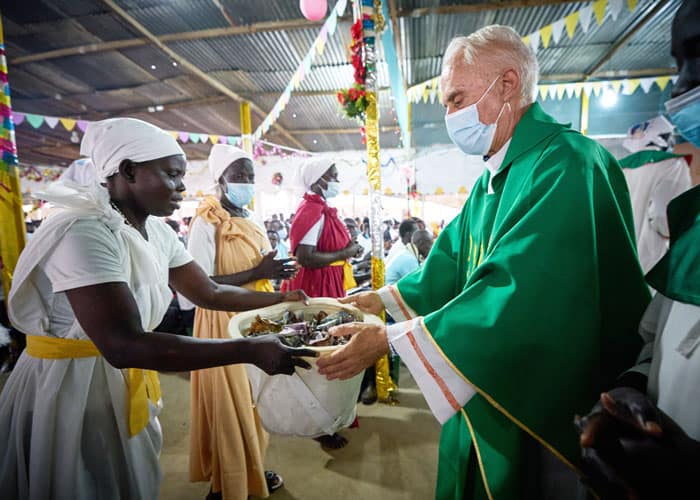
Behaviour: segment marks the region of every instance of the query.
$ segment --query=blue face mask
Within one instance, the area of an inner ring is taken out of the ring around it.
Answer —
[[[671,122],[675,125],[679,132],[685,139],[693,144],[697,147],[700,147],[700,85],[696,88],[666,102],[665,106]]]
[[[323,195],[325,199],[336,197],[340,194],[340,182],[327,181],[328,188],[322,190]]]
[[[458,111],[445,115],[445,121],[448,134],[453,143],[461,149],[465,154],[474,155],[483,155],[487,154],[492,143],[496,131],[497,123],[503,111],[505,104],[502,107],[496,120],[493,124],[487,125],[480,121],[477,105],[484,98],[500,77],[494,80],[478,100],[474,103]]]
[[[238,208],[242,208],[250,203],[254,197],[255,189],[254,184],[242,183],[227,183],[227,197],[232,204]]]

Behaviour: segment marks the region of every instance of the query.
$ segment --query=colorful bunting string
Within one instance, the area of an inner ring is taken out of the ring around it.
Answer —
[[[254,132],[253,138],[258,141],[263,135],[267,133],[272,126],[277,120],[286,107],[293,91],[297,89],[306,76],[311,72],[312,65],[317,55],[322,54],[329,36],[333,35],[337,27],[338,17],[342,16],[346,8],[347,0],[339,0],[330,12],[328,17],[321,28],[316,38],[294,73],[290,81],[275,104],[272,109]]]
[[[70,132],[77,128],[84,133],[91,121],[57,117],[12,111],[11,114],[14,124],[19,125],[26,122],[36,129],[45,124],[54,129],[59,122],[66,130]],[[225,144],[239,145],[241,141],[241,137],[235,136],[217,135],[205,133],[198,133],[182,131],[165,131],[172,135],[175,139],[182,143],[200,143],[204,144],[208,142],[212,144],[220,143]]]
[[[586,6],[558,20],[522,37],[523,42],[537,52],[541,46],[546,49],[559,44],[564,27],[569,39],[573,38],[576,32],[576,26],[580,27],[582,34],[587,33],[592,20],[594,16],[599,27],[606,19],[616,20],[622,10],[623,0],[596,0]],[[435,77],[408,89],[409,100],[414,103],[422,102],[434,101],[436,97],[433,89],[437,87],[439,77]],[[637,8],[637,0],[627,0],[626,4],[631,13]],[[609,16],[605,17],[607,12]]]

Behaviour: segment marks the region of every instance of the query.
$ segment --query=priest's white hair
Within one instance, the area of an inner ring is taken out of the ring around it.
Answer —
[[[521,95],[520,105],[525,106],[535,101],[537,94],[537,85],[539,77],[539,66],[535,55],[531,48],[524,43],[518,33],[512,27],[500,25],[489,25],[478,30],[467,36],[460,36],[452,39],[443,56],[442,71],[451,66],[456,57],[461,56],[468,65],[473,65],[477,62],[487,68],[500,73],[511,67],[519,74],[521,87],[520,91]]]

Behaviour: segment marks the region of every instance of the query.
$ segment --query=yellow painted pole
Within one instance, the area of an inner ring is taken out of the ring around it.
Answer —
[[[242,138],[242,149],[252,154],[253,149],[252,140],[252,125],[250,107],[250,103],[247,101],[240,101],[240,127]]]
[[[5,54],[4,36],[0,17],[0,85],[2,89],[0,93],[0,273],[5,300],[7,300],[15,267],[20,254],[26,243],[26,229],[22,205],[22,198],[19,175],[14,128],[11,112],[10,90],[7,75],[7,66]]]
[[[589,96],[583,90],[581,93],[581,108],[580,127],[580,131],[583,135],[587,135],[588,131],[589,113]]]

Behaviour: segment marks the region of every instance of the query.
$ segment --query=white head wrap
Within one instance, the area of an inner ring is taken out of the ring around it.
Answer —
[[[59,179],[60,182],[72,182],[84,186],[92,185],[96,180],[96,172],[93,162],[88,158],[82,158],[73,162],[61,175]]]
[[[247,158],[253,163],[253,159],[251,155],[245,151],[237,147],[223,144],[216,144],[212,146],[208,160],[209,170],[211,174],[213,182],[217,184],[219,179],[226,169],[235,161],[243,158]]]
[[[119,165],[122,161],[128,159],[137,162],[149,161],[174,155],[186,155],[173,136],[159,128],[144,121],[131,118],[114,118],[95,122],[89,124],[81,144],[81,155],[90,157],[95,167],[98,179],[102,181],[118,172]]]
[[[633,153],[640,151],[646,148],[650,145],[656,146],[662,149],[666,149],[672,146],[672,143],[663,138],[662,135],[672,134],[674,130],[673,125],[663,116],[660,115],[652,119],[635,125],[628,130],[627,137],[623,141],[623,146],[628,150]]]
[[[326,158],[311,158],[306,160],[301,167],[299,174],[299,181],[301,185],[306,191],[310,190],[311,186],[317,182],[331,166],[335,164],[334,160]]]

